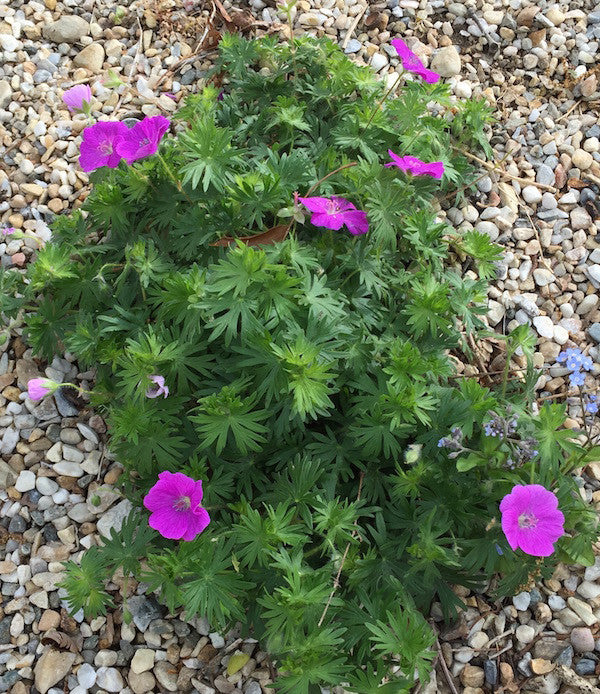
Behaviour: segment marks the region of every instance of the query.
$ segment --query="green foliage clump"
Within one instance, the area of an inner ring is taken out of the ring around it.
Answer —
[[[322,684],[340,684],[357,693],[409,691],[416,674],[425,681],[433,658],[434,635],[422,614],[435,599],[449,616],[461,604],[450,585],[479,586],[500,571],[505,592],[551,570],[553,564],[510,551],[499,525],[498,501],[517,483],[537,482],[557,490],[569,535],[558,542],[557,558],[586,559],[593,530],[574,483],[564,472],[584,460],[585,452],[561,432],[564,410],[556,404],[534,413],[531,344],[521,331],[509,338],[508,349],[530,358],[524,383],[494,391],[455,373],[453,350],[469,354],[467,336],[483,337],[486,289],[499,253],[486,236],[473,231],[461,236],[436,217],[436,194],[459,197],[474,179],[463,149],[483,149],[489,112],[483,102],[452,103],[447,85],[406,81],[393,99],[368,68],[356,66],[330,41],[302,38],[283,46],[270,38],[252,41],[225,35],[214,72],[224,84],[224,100],[211,85],[189,99],[177,116],[183,130],[161,144],[161,156],[93,174],[93,190],[82,213],[55,221],[53,241],[42,250],[23,283],[19,273],[1,275],[6,296],[19,290],[24,299],[4,305],[8,312],[38,300],[27,319],[29,339],[41,356],[69,349],[84,367],[99,368],[92,402],[108,416],[111,449],[125,467],[124,490],[137,507],[162,470],[181,471],[203,482],[211,525],[191,543],[167,541],[135,519],[70,570],[67,585],[73,607],[99,615],[109,601],[103,583],[118,566],[157,589],[170,610],[206,615],[215,627],[240,618],[273,655],[280,673],[276,691],[305,694]],[[367,212],[371,230],[360,238],[313,227],[294,204],[294,193],[304,196],[318,184],[314,195],[340,195]],[[483,433],[491,411],[518,417],[520,432],[541,442],[534,460],[507,465],[513,445]],[[386,168],[387,150],[445,163],[444,183]],[[287,224],[287,237],[277,243],[213,245],[220,240],[251,236]],[[144,397],[150,374],[163,374],[171,394],[167,399]],[[437,443],[455,428],[462,432],[464,449],[455,455]],[[463,272],[457,258],[468,257],[480,276]]]

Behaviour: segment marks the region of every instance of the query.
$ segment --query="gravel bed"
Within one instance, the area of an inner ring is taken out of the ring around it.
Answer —
[[[580,347],[596,361],[585,388],[594,393],[600,366],[600,245],[596,239],[600,214],[600,168],[599,77],[600,5],[593,1],[451,0],[298,0],[294,29],[332,37],[350,54],[390,81],[400,67],[390,40],[400,35],[431,68],[443,75],[457,98],[485,96],[498,116],[491,139],[495,157],[462,207],[439,210],[456,228],[482,230],[506,249],[489,295],[490,325],[502,333],[527,322],[539,336],[534,365],[545,370],[537,384],[540,398],[567,398],[565,370],[554,362],[563,347]],[[69,354],[56,357],[49,366],[34,360],[15,325],[0,350],[0,690],[18,694],[185,692],[262,694],[272,680],[272,664],[254,640],[215,632],[205,620],[170,616],[141,585],[129,584],[133,624],[122,624],[120,609],[89,622],[80,614],[69,617],[60,589],[64,559],[75,559],[125,517],[130,505],[112,490],[120,469],[104,446],[106,424],[79,399],[73,401],[60,392],[36,404],[27,399],[26,380],[40,375],[90,386],[94,373],[80,373]],[[4,267],[22,268],[51,236],[48,226],[55,216],[78,207],[87,195],[87,176],[76,166],[84,116],[71,116],[61,100],[62,91],[78,83],[90,84],[94,95],[93,115],[118,118],[171,113],[183,95],[201,86],[212,56],[200,44],[211,12],[217,28],[223,25],[223,11],[199,0],[121,1],[119,6],[110,0],[0,0],[0,223],[28,233],[22,240],[0,235],[0,261]],[[450,693],[449,678],[463,694],[491,692],[599,692],[600,654],[600,557],[593,568],[559,567],[552,578],[501,603],[457,588],[468,607],[457,624],[444,627],[436,604],[431,616],[440,623],[440,660],[430,683],[420,688],[421,694]],[[250,33],[287,32],[273,1],[224,2],[224,14]],[[591,463],[577,479],[583,496],[597,508],[600,503],[600,463]],[[62,650],[51,638],[57,631],[73,638],[75,652]],[[105,87],[110,68],[128,84],[118,89]],[[568,426],[577,431],[580,409],[571,400]]]

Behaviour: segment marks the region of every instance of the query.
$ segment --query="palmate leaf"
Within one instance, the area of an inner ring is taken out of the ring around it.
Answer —
[[[239,599],[254,587],[253,583],[244,579],[235,569],[232,561],[233,551],[233,543],[229,540],[211,538],[203,533],[192,542],[193,557],[186,563],[184,572],[181,578],[184,582],[181,592],[188,617],[195,615],[205,615],[210,623],[224,627],[230,620],[243,618],[244,612]]]
[[[180,134],[181,152],[183,156],[189,162],[180,167],[184,185],[189,183],[193,189],[197,188],[201,182],[203,191],[207,192],[212,185],[216,190],[223,192],[225,186],[232,178],[236,167],[240,166],[242,161],[239,151],[232,146],[232,132],[227,129],[218,127],[207,118],[194,122],[190,131],[186,131]]]
[[[137,510],[132,510],[124,520],[120,529],[111,528],[109,537],[103,536],[103,546],[99,549],[106,563],[114,571],[121,566],[125,575],[138,575],[140,568],[140,559],[146,555],[149,544],[156,534]]]
[[[194,409],[191,419],[196,425],[201,447],[208,448],[214,444],[217,454],[222,451],[229,440],[244,455],[249,451],[259,451],[266,440],[265,434],[269,431],[261,422],[269,415],[265,410],[254,410],[255,399],[251,397],[241,398],[237,386],[224,386],[219,393],[199,399],[199,407]]]
[[[369,662],[365,670],[357,669],[352,672],[347,676],[349,685],[345,685],[345,690],[351,694],[407,694],[414,688],[415,682],[408,679],[393,676],[393,681],[389,681],[390,675],[388,668],[382,666],[375,671]],[[387,680],[385,684],[381,684],[384,678]]]
[[[416,669],[421,681],[425,682],[431,669],[431,663],[435,657],[435,651],[430,650],[435,642],[435,637],[429,625],[421,614],[411,609],[404,609],[398,606],[394,610],[386,613],[387,621],[378,620],[374,623],[366,623],[366,627],[372,634],[371,639],[374,649],[380,651],[382,655],[399,657],[401,670],[409,676]]]
[[[296,512],[295,508],[290,508],[286,502],[273,507],[265,504],[263,514],[245,504],[240,515],[239,521],[236,525],[236,540],[242,546],[236,550],[241,561],[247,566],[251,567],[255,564],[266,567],[271,559],[271,553],[282,544],[297,545],[302,542],[304,535],[304,530],[300,525],[293,523]]]
[[[93,546],[82,556],[80,566],[71,560],[65,564],[65,577],[59,587],[64,588],[68,595],[67,599],[70,613],[74,614],[82,608],[87,617],[93,619],[101,615],[105,615],[108,608],[115,608],[112,596],[104,589],[104,581],[110,576],[104,557],[100,552],[98,547]]]

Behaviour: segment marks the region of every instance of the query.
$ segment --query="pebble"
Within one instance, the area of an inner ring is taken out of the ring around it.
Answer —
[[[20,472],[18,477],[15,483],[15,489],[22,493],[27,492],[35,488],[36,481],[36,477],[34,473],[28,470],[24,470]]]
[[[512,602],[516,609],[520,611],[524,611],[528,609],[531,601],[531,597],[529,592],[523,591],[517,595],[512,598]]]
[[[583,653],[594,650],[595,643],[594,642],[594,637],[590,629],[586,627],[576,627],[571,631],[570,640],[573,648],[576,652]]]
[[[456,47],[451,45],[438,49],[434,55],[431,61],[430,69],[446,78],[461,74],[461,59]]]
[[[531,642],[535,636],[536,632],[534,628],[528,625],[521,625],[516,628],[515,634],[519,642],[523,644],[527,644]]]
[[[115,667],[99,667],[96,672],[96,685],[100,688],[105,690],[108,692],[122,692],[124,687],[124,682],[120,672]]]

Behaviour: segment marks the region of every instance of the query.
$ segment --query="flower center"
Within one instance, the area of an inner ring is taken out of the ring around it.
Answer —
[[[140,139],[139,146],[140,148],[149,144],[150,142],[149,138],[145,138],[141,140]]]
[[[527,512],[520,515],[518,519],[519,527],[522,529],[532,529],[536,527],[538,522],[537,518],[532,512]]]
[[[181,511],[188,510],[191,505],[191,498],[187,496],[183,496],[176,500],[173,506],[174,510]]]
[[[100,146],[99,149],[102,154],[107,155],[111,155],[113,152],[113,147],[112,142],[108,141],[104,141]]]
[[[330,214],[335,214],[339,212],[340,208],[339,204],[334,200],[329,200],[327,203],[327,213]]]

